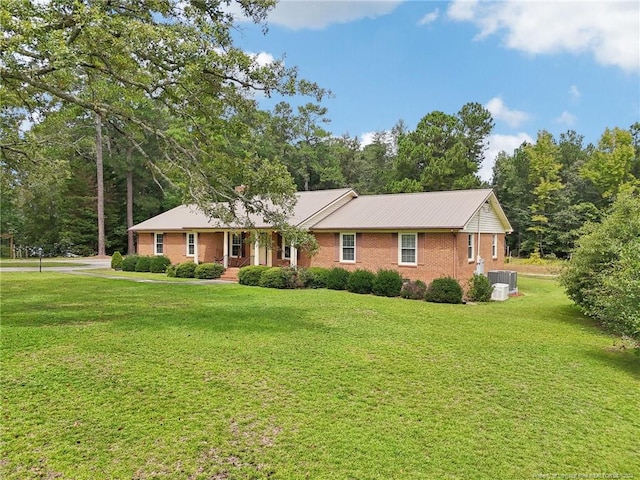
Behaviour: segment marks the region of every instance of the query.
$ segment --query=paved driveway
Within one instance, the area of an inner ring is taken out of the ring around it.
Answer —
[[[74,263],[77,265],[71,266],[62,266],[58,267],[46,266],[42,266],[42,271],[53,271],[64,272],[103,268],[110,268],[110,258],[85,258],[77,259],[73,258],[67,259],[52,259],[42,258],[43,264],[51,264],[57,262],[55,261],[65,264]],[[0,272],[21,271],[39,271],[39,266],[33,267],[0,267]],[[30,258],[29,262],[38,262],[39,258]]]

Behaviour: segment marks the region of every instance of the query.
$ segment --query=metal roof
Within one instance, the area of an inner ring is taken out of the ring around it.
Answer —
[[[331,215],[311,226],[313,230],[351,230],[384,229],[421,230],[428,229],[462,229],[478,210],[491,196],[495,197],[491,189],[450,191],[359,196]]]

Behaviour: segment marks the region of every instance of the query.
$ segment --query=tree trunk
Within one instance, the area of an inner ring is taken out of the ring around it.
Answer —
[[[127,157],[126,162],[127,162],[126,185],[126,211],[127,233],[128,242],[127,247],[127,254],[131,255],[135,253],[134,236],[134,231],[129,230],[133,225],[133,167],[131,161],[132,149],[130,148],[127,152]]]
[[[105,241],[105,230],[104,207],[104,185],[103,162],[102,139],[102,122],[100,113],[96,113],[95,121],[96,125],[96,157],[97,179],[97,205],[98,227],[98,256],[106,256]]]

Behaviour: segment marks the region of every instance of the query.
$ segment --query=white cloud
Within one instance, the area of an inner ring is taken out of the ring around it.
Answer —
[[[439,9],[435,9],[435,10],[431,12],[426,14],[418,23],[418,25],[427,25],[435,21],[439,16]]]
[[[576,85],[571,85],[569,92],[570,96],[574,99],[577,99],[581,97],[581,93]]]
[[[514,150],[521,146],[523,142],[535,143],[534,141],[527,133],[521,132],[515,135],[504,135],[498,134],[490,135],[487,141],[487,149],[485,153],[485,159],[479,170],[479,175],[482,180],[490,181],[493,173],[493,168],[496,158],[501,151],[503,151],[510,155],[513,154]]]
[[[274,56],[266,52],[261,52],[257,54],[248,52],[250,53],[247,53],[252,57],[258,66],[263,67],[268,65],[274,62]]]
[[[366,132],[361,134],[360,139],[360,148],[362,149],[368,145],[372,144],[374,141],[377,132],[373,131],[371,132]]]
[[[347,23],[365,18],[374,18],[391,13],[403,0],[385,0],[381,1],[361,0],[336,1],[330,0],[280,0],[268,16],[267,23],[271,25],[280,25],[294,30],[307,29],[314,29],[319,30],[335,23]],[[246,17],[242,16],[241,8],[233,3],[227,7],[227,11],[234,14],[239,21],[247,21]]]
[[[640,67],[640,3],[636,1],[593,1],[571,2],[566,1],[548,2],[513,0],[498,2],[482,2],[463,0],[454,0],[447,10],[448,15],[452,20],[473,22],[480,30],[478,39],[495,34],[501,35],[506,47],[532,54],[550,54],[562,52],[578,53],[591,52],[599,64],[616,66],[625,70],[637,72]]]
[[[512,128],[516,128],[529,118],[528,114],[521,111],[509,109],[500,97],[495,97],[488,101],[485,107],[492,115],[494,119],[504,121]]]
[[[576,119],[575,115],[572,114],[566,111],[563,111],[560,116],[554,120],[558,123],[564,124],[568,126],[573,126],[575,123]]]

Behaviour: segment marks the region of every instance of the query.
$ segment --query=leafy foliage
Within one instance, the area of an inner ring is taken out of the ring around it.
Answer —
[[[167,277],[176,277],[176,273],[177,265],[170,265],[166,267],[166,272],[165,272]]]
[[[202,279],[215,279],[219,278],[224,272],[224,266],[220,264],[216,263],[202,263],[197,266],[194,272],[195,278]]]
[[[328,289],[337,290],[346,290],[347,288],[350,272],[344,268],[338,267],[334,267],[327,272],[326,281],[326,285]]]
[[[137,262],[138,262],[138,255],[128,255],[123,259],[122,266],[122,270],[131,272],[135,271]]]
[[[116,251],[112,256],[111,261],[111,268],[115,270],[121,270],[122,268],[123,258],[120,252]]]
[[[640,339],[640,268],[640,196],[636,193],[622,192],[613,204],[610,211],[599,224],[590,223],[586,226],[566,269],[560,277],[569,297],[588,315],[592,316],[612,332],[627,335],[636,339]]]
[[[489,280],[486,276],[479,274],[474,274],[468,281],[467,297],[469,301],[476,302],[486,302],[490,301],[493,290],[493,288]]]
[[[294,276],[291,270],[279,267],[271,267],[263,271],[260,276],[259,286],[269,288],[285,289],[286,288],[293,288],[294,281],[293,280]]]
[[[177,265],[175,273],[176,273],[175,277],[182,278],[195,278],[195,270],[197,266],[193,261],[187,261],[189,262],[184,262]]]
[[[138,272],[150,272],[151,258],[152,257],[146,256],[139,256],[135,266],[135,271]]]
[[[171,262],[169,258],[163,255],[154,255],[151,259],[149,271],[153,273],[165,273],[167,269],[171,264]]]
[[[303,287],[308,288],[327,288],[327,278],[329,273],[329,269],[321,267],[310,267],[306,269],[299,269],[299,275],[300,281]]]
[[[404,280],[400,293],[401,298],[416,300],[424,300],[427,288],[427,286],[424,281],[418,280]]]
[[[400,274],[394,270],[381,269],[377,273],[372,284],[372,293],[379,296],[395,297],[400,295],[403,283],[403,280]]]
[[[264,271],[270,268],[270,267],[262,265],[252,265],[240,268],[238,275],[238,280],[241,285],[255,286],[259,285],[261,276]]]
[[[451,277],[441,277],[443,278],[434,279],[427,289],[425,296],[425,301],[436,303],[442,303],[457,304],[462,303],[463,291],[457,280]]]
[[[353,293],[364,294],[368,294],[372,293],[373,284],[376,277],[375,273],[365,270],[358,269],[350,273],[347,284],[347,290]]]

